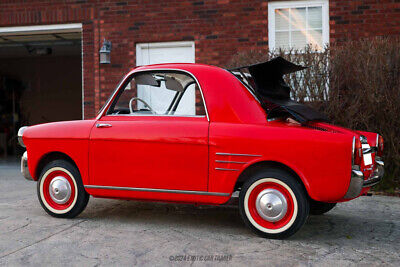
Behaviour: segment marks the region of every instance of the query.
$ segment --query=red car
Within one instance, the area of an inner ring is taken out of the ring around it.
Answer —
[[[226,203],[235,191],[239,192],[239,209],[244,222],[259,235],[270,238],[282,238],[290,236],[301,228],[309,214],[321,214],[330,210],[339,202],[347,201],[367,193],[371,186],[379,182],[383,175],[383,138],[375,133],[355,131],[332,125],[323,115],[304,105],[290,100],[290,89],[282,80],[282,75],[304,69],[279,57],[270,61],[231,70],[200,64],[165,64],[137,67],[125,76],[95,119],[51,123],[21,128],[19,132],[20,143],[27,148],[21,162],[21,171],[27,179],[37,181],[38,198],[45,211],[54,217],[71,218],[81,213],[87,205],[90,195],[94,197],[218,205]]]

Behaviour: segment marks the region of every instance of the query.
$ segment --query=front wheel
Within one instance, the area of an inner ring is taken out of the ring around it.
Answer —
[[[85,190],[83,185],[79,171],[74,165],[64,160],[54,160],[46,165],[42,171],[37,186],[37,191],[40,204],[46,212],[52,216],[60,218],[73,218],[80,214],[85,208],[89,200],[89,196]]]
[[[285,238],[290,236],[297,232],[305,222],[309,213],[309,204],[306,192],[301,184],[291,175],[284,171],[277,169],[271,169],[258,172],[247,180],[242,188],[239,198],[239,207],[241,216],[247,226],[259,235],[263,237],[272,238]]]

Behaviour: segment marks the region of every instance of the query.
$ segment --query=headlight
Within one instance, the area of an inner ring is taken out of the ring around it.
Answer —
[[[23,147],[26,147],[23,142],[23,138],[22,140],[23,134],[24,132],[27,127],[28,126],[24,126],[20,128],[18,132],[18,140],[19,144]]]

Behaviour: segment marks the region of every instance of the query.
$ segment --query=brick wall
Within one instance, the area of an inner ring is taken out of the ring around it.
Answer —
[[[333,43],[337,42],[340,43],[349,40],[356,40],[361,38],[365,38],[377,36],[396,35],[400,34],[400,0],[365,0],[361,1],[341,0],[330,0],[330,42]]]
[[[268,49],[268,1],[262,0],[147,0],[110,0],[106,1],[94,0],[51,0],[2,0],[0,4],[0,26],[32,25],[81,22],[83,26],[83,63],[85,118],[93,117],[107,98],[123,75],[135,64],[135,44],[143,42],[181,41],[194,40],[196,49],[196,62],[218,65],[224,65],[237,51],[251,49]],[[385,34],[398,34],[400,27],[400,1],[378,0],[348,1],[330,0],[330,35],[333,42]],[[111,65],[99,65],[98,52],[104,37],[112,42]]]

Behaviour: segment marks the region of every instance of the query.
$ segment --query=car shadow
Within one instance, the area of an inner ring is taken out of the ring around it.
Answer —
[[[234,205],[212,206],[199,206],[184,204],[174,204],[151,202],[91,199],[87,208],[78,218],[94,221],[128,224],[134,223],[149,226],[155,226],[158,228],[178,228],[184,231],[201,231],[205,229],[211,232],[215,232],[232,235],[240,235],[246,238],[257,237],[245,225],[240,217],[238,208]],[[288,240],[311,240],[316,241],[321,240],[325,241],[339,239],[370,240],[376,238],[381,240],[390,237],[394,230],[395,225],[389,221],[383,221],[378,218],[366,217],[361,214],[346,212],[343,208],[337,207],[327,214],[316,216],[311,215],[301,230]]]
[[[162,228],[162,226],[190,229],[201,229],[205,228],[221,232],[230,233],[240,232],[241,233],[246,233],[246,228],[240,217],[237,206],[229,205],[218,206],[204,205],[198,206],[190,204],[163,203],[155,202],[122,200],[96,199],[91,198],[89,202],[88,206],[85,210],[78,218],[105,222],[120,223],[132,223],[157,226]]]

